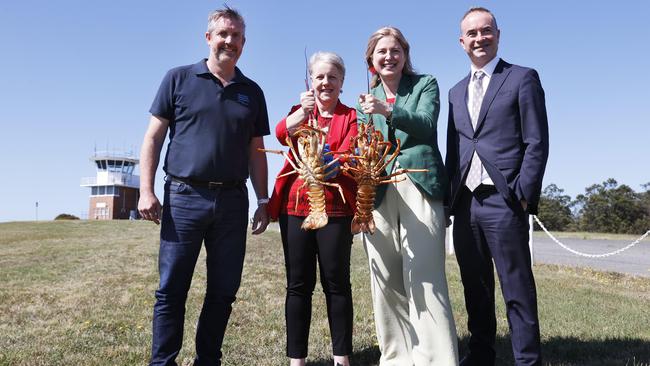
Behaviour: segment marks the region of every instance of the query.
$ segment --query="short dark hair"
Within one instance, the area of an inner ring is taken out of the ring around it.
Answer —
[[[496,18],[492,12],[486,8],[482,7],[472,7],[468,10],[467,10],[461,19],[461,24],[466,17],[472,13],[477,12],[481,12],[488,13],[492,18],[495,29],[498,29]]]

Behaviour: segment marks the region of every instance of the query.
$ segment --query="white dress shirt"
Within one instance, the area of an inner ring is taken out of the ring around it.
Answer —
[[[483,97],[488,87],[496,66],[500,59],[496,56],[481,69],[476,68],[472,63],[471,68],[470,79],[468,87],[468,97],[467,103],[468,111],[472,114],[472,109],[474,85],[475,82],[473,77],[475,72],[480,70],[484,72],[485,75],[482,80]],[[489,176],[482,163],[481,163],[481,183],[485,185],[495,185]],[[471,118],[475,118],[475,116],[471,116]]]

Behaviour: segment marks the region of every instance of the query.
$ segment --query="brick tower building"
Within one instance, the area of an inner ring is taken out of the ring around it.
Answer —
[[[104,220],[138,218],[137,205],[139,197],[139,176],[133,174],[135,168],[139,161],[132,153],[127,154],[111,152],[97,152],[89,159],[96,165],[96,177],[86,177],[82,178],[81,186],[91,188],[88,216],[88,220]]]

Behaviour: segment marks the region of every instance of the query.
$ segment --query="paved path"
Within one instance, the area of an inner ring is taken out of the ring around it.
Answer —
[[[544,232],[535,232],[534,237],[534,250],[533,255],[535,263],[539,263],[563,265],[578,267],[589,267],[601,271],[612,271],[650,278],[650,240],[646,239],[633,247],[619,254],[603,258],[588,258],[576,255],[564,249],[554,242]],[[558,240],[570,248],[583,253],[594,254],[608,253],[624,247],[636,240],[620,240],[578,239],[558,238]],[[278,223],[272,223],[269,229],[279,231]],[[451,234],[448,230],[447,235],[447,240]],[[362,240],[358,234],[355,239]]]
[[[590,267],[597,270],[620,272],[639,276],[650,277],[650,242],[646,240],[623,252],[615,255],[603,258],[588,258],[576,255],[562,248],[545,234],[541,235],[534,234],[533,255],[535,263],[542,263],[586,267]],[[583,253],[594,254],[608,253],[624,247],[635,240],[593,240],[558,238],[558,240],[570,248]]]

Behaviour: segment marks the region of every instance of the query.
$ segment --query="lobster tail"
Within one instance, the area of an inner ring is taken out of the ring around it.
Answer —
[[[302,230],[311,230],[321,228],[328,224],[328,217],[326,213],[326,208],[324,188],[321,184],[313,183],[309,184],[307,193],[310,212],[301,225]]]
[[[356,214],[352,221],[351,226],[351,231],[353,235],[360,233],[367,233],[372,235],[375,231],[375,225],[374,220],[371,216],[369,220],[359,218]]]
[[[375,226],[372,211],[373,212],[376,193],[376,186],[370,181],[362,181],[358,187],[356,206],[357,209],[354,216],[351,226],[351,230],[354,235],[360,232],[373,234],[375,230]]]

